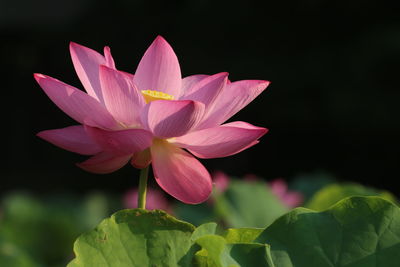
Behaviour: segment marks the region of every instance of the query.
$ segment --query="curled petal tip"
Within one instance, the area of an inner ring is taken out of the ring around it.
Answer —
[[[108,46],[104,46],[103,51],[104,55],[106,58],[111,56],[111,48]]]
[[[262,84],[266,87],[268,87],[269,86],[271,82],[266,80],[262,80],[261,82],[260,80],[261,84]]]
[[[155,41],[161,41],[166,42],[165,38],[163,36],[159,35],[157,35],[157,38],[156,36]]]
[[[114,69],[115,69],[115,63],[113,58],[111,54],[111,50],[109,46],[105,46],[103,50],[104,56],[106,61],[106,65]]]
[[[269,131],[269,129],[265,128],[263,128],[262,135],[260,136],[262,136],[268,133]]]
[[[259,88],[263,88],[263,89],[267,88],[270,84],[271,82],[267,80],[249,80],[247,81],[251,83],[252,81],[255,87],[256,85]]]
[[[40,138],[43,139],[44,139],[43,136],[43,132],[45,131],[42,131],[37,133],[34,135]]]
[[[220,74],[222,75],[229,76],[229,72],[221,72]]]
[[[151,47],[157,47],[159,49],[169,49],[173,51],[173,49],[172,47],[166,39],[160,35],[158,35],[154,40],[150,46]]]
[[[156,46],[158,45],[170,47],[171,47],[172,50],[172,48],[168,42],[167,42],[165,38],[160,35],[158,35],[154,40],[151,45],[154,45],[152,46],[156,45]]]
[[[39,82],[39,80],[47,78],[48,77],[44,75],[39,73],[34,73],[34,75],[33,75],[36,81]]]
[[[46,138],[47,136],[48,138],[48,135],[49,131],[52,131],[50,130],[43,130],[45,131],[41,131],[37,133],[36,132],[36,136],[42,139],[47,141]]]
[[[165,38],[160,35],[158,35],[154,40],[152,44],[150,45],[156,47],[161,47],[165,49],[166,48],[173,50],[173,49],[169,43]]]
[[[221,72],[216,74],[213,76],[218,77],[224,77],[227,81],[229,74],[228,72],[227,72]]]
[[[87,47],[76,42],[72,41],[70,41],[69,46],[72,47],[78,47],[87,48]]]
[[[71,50],[78,47],[83,47],[83,46],[75,42],[71,41],[70,40],[69,45],[70,50]]]

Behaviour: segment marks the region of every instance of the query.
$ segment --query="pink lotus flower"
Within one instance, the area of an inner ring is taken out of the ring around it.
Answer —
[[[267,129],[239,121],[222,124],[253,100],[269,85],[269,81],[246,80],[229,83],[226,72],[213,75],[193,75],[182,79],[178,59],[169,44],[161,37],[157,37],[145,53],[138,66],[134,75],[116,70],[109,48],[105,47],[104,56],[90,49],[75,43],[70,43],[70,51],[75,69],[87,93],[51,77],[35,73],[35,78],[48,96],[57,106],[82,125],[40,132],[38,136],[57,146],[73,152],[94,156],[77,165],[85,170],[96,173],[109,173],[119,169],[130,161],[133,166],[143,168],[152,163],[154,175],[157,182],[166,192],[185,203],[200,203],[208,198],[212,190],[212,184],[210,175],[203,165],[191,154],[200,158],[218,158],[235,154],[258,143],[258,139],[266,133]]]

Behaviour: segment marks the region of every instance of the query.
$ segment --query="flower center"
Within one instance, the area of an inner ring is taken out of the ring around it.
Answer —
[[[142,90],[141,92],[145,99],[146,103],[148,103],[155,100],[173,100],[174,98],[174,96],[158,91],[154,90]]]

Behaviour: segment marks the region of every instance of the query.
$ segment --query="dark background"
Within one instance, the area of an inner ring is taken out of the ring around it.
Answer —
[[[231,80],[252,79],[265,79],[273,82],[267,90],[234,118],[269,128],[270,132],[256,146],[233,157],[201,161],[211,170],[221,169],[231,175],[240,176],[251,173],[270,179],[277,177],[291,178],[299,173],[308,173],[319,169],[334,174],[338,179],[354,181],[390,190],[400,195],[400,188],[395,187],[398,176],[400,137],[399,115],[400,14],[398,8],[383,1],[204,1],[199,0],[189,1],[105,1],[83,0],[57,1],[0,0],[0,35],[2,131],[2,150],[1,191],[24,188],[40,192],[66,191],[83,192],[95,189],[106,189],[118,192],[137,184],[137,171],[128,166],[110,175],[93,175],[80,170],[73,164],[87,158],[60,149],[36,137],[36,133],[42,130],[65,127],[76,124],[53,104],[34,81],[32,74],[38,72],[52,76],[82,89],[71,62],[68,49],[69,40],[101,51],[104,45],[110,45],[118,69],[134,72],[143,53],[158,34],[163,35],[173,47],[180,60],[183,76],[229,71]]]

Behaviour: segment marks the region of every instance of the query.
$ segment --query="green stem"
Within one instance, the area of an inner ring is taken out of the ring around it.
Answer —
[[[140,174],[139,186],[138,199],[138,208],[145,209],[146,205],[146,200],[147,186],[147,182],[148,176],[149,166],[145,167],[146,168],[141,169]]]

